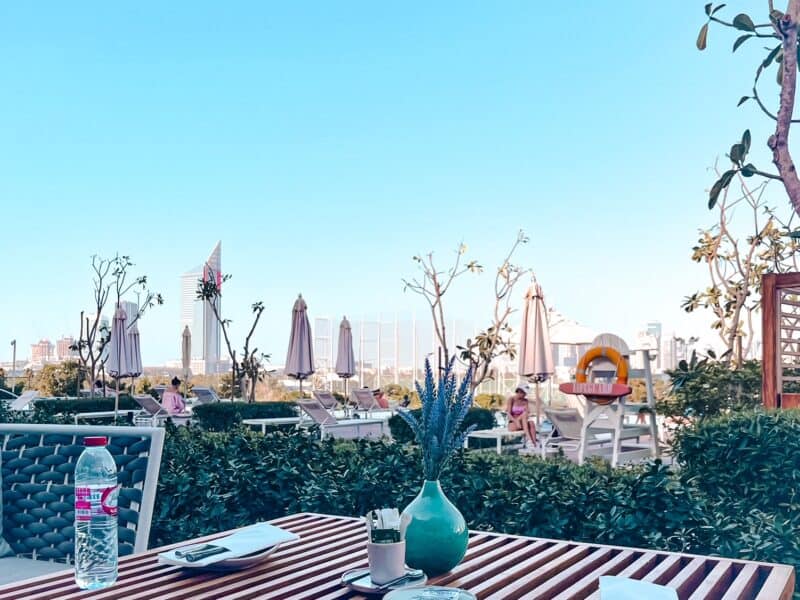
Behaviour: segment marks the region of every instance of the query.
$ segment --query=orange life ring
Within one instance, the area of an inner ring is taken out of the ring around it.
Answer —
[[[604,358],[608,359],[615,364],[617,376],[616,383],[626,385],[628,381],[628,364],[624,357],[616,349],[606,346],[597,346],[589,349],[580,359],[576,367],[576,374],[575,379],[576,383],[587,383],[588,367],[594,361],[600,358]],[[611,402],[612,398],[589,397],[589,399],[601,404],[606,404]]]

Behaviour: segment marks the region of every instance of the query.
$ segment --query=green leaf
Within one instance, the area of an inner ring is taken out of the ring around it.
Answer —
[[[793,239],[800,239],[800,228],[789,233],[788,236]]]
[[[741,144],[744,148],[743,157],[748,153],[751,145],[751,135],[749,129],[744,131],[742,137]]]
[[[741,174],[745,177],[751,177],[756,173],[757,169],[753,164],[749,163],[744,166],[740,169]]]
[[[711,9],[712,11],[713,4],[711,3],[707,3],[705,6],[705,13],[709,16],[712,14]]]
[[[762,69],[766,68],[770,65],[777,55],[782,49],[782,47],[779,43],[779,45],[772,49],[765,59],[763,60],[761,65]]]
[[[745,153],[745,149],[743,144],[738,143],[733,145],[732,145],[729,153],[729,157],[731,161],[737,164],[737,165],[741,163]]]
[[[717,202],[718,197],[722,190],[722,184],[721,180],[714,183],[709,194],[708,207],[709,209],[713,209]]]
[[[697,38],[696,45],[698,49],[702,51],[706,48],[707,42],[708,27],[708,23],[705,23],[701,28]]]
[[[737,107],[742,105],[742,104],[752,98],[748,96],[743,96],[743,98],[742,96],[737,104]]]
[[[744,31],[755,32],[755,26],[752,20],[748,15],[744,13],[740,13],[734,17],[733,22],[733,26],[738,29]]]
[[[720,10],[726,6],[727,5],[723,3],[714,8],[711,12],[709,16],[713,15]]]
[[[751,34],[745,34],[736,39],[733,46],[732,52],[735,52],[744,42],[753,37],[755,37]]]
[[[783,63],[781,63],[776,74],[776,81],[778,85],[782,85],[783,75],[784,71],[784,67]]]

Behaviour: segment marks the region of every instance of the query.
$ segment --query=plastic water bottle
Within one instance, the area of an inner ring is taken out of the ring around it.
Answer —
[[[100,589],[111,585],[117,580],[118,552],[117,515],[117,471],[114,459],[106,449],[107,437],[85,437],[84,442],[85,449],[78,459],[75,469],[75,580],[80,589]]]

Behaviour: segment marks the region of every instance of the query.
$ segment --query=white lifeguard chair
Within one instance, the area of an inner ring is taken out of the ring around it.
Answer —
[[[649,349],[641,349],[646,389],[646,406],[626,404],[626,398],[633,390],[627,385],[631,352],[624,340],[613,334],[601,334],[594,339],[590,348],[581,358],[576,373],[576,382],[559,385],[561,391],[583,399],[581,434],[578,450],[578,462],[582,465],[587,456],[603,456],[610,459],[612,467],[660,455],[658,440],[650,353]],[[611,446],[600,446],[588,443],[599,438],[608,438]],[[638,423],[639,414],[645,414],[646,423]],[[626,418],[636,415],[637,419],[635,423],[626,422]],[[642,443],[641,438],[646,436],[648,440]]]

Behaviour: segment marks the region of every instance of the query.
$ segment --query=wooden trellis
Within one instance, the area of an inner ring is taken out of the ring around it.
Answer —
[[[763,275],[762,282],[762,393],[764,406],[771,408],[800,408],[800,273]]]

